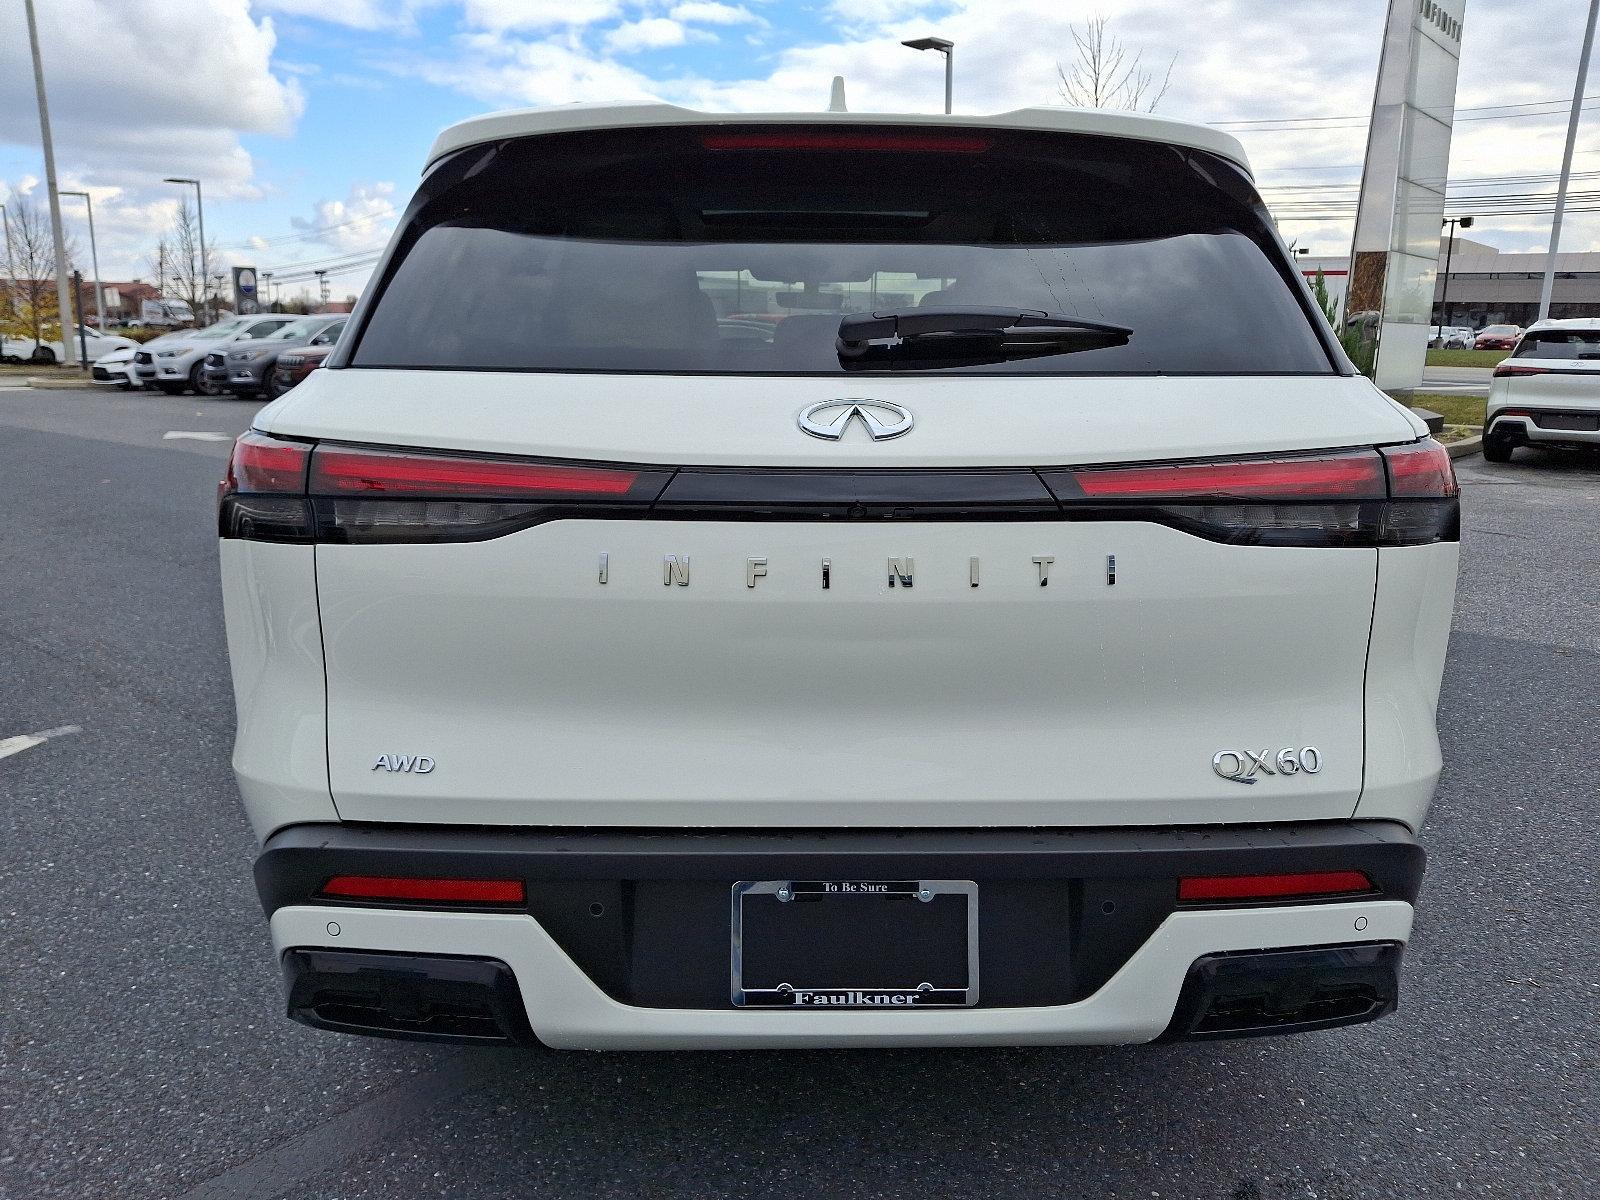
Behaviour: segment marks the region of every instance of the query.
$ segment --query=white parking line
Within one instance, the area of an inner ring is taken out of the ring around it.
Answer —
[[[223,432],[205,431],[183,431],[176,430],[164,432],[162,440],[193,440],[211,442],[224,442],[234,440],[235,435]]]
[[[57,737],[72,735],[82,732],[81,726],[67,725],[30,734],[18,735],[0,740],[0,759],[16,754]]]

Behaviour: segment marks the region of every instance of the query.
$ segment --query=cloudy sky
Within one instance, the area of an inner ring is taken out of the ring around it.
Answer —
[[[166,174],[205,180],[207,231],[229,260],[287,274],[330,265],[340,295],[366,280],[362,256],[381,247],[411,190],[432,136],[450,121],[499,107],[650,97],[712,110],[822,109],[832,75],[845,75],[853,111],[930,111],[942,103],[941,59],[899,47],[900,39],[936,33],[957,42],[956,109],[981,113],[1057,101],[1057,63],[1072,57],[1070,27],[1099,13],[1159,71],[1176,57],[1162,115],[1224,125],[1243,139],[1287,237],[1321,254],[1344,253],[1366,134],[1385,0],[591,0],[37,0],[61,185],[93,193],[104,278],[153,277],[148,258],[177,201]],[[1548,236],[1548,207],[1562,142],[1586,9],[1580,0],[1469,0],[1452,176],[1455,211],[1473,211],[1473,197],[1534,194],[1530,202],[1499,202],[1473,235],[1507,250],[1540,249]],[[0,203],[14,192],[42,199],[42,163],[21,4],[0,7]],[[1580,136],[1576,188],[1600,194],[1600,94]],[[1600,214],[1575,215],[1565,249],[1600,249]]]

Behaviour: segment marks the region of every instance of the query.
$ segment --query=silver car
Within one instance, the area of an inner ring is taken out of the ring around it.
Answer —
[[[348,318],[348,314],[320,314],[295,320],[266,337],[243,345],[215,350],[207,355],[204,373],[207,381],[220,388],[241,397],[256,397],[264,392],[274,399],[278,393],[272,382],[276,361],[282,352],[310,345],[331,345],[336,341]]]
[[[189,389],[203,395],[215,395],[215,388],[205,378],[204,360],[208,352],[231,349],[233,343],[266,338],[299,318],[292,314],[265,314],[230,318],[205,329],[158,339],[144,349],[153,356],[149,365],[137,357],[140,377],[173,396]],[[146,374],[146,366],[153,369],[151,375]]]

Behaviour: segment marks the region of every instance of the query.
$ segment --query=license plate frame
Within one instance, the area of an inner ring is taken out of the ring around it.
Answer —
[[[856,1010],[971,1007],[979,1002],[978,885],[972,880],[852,880],[776,880],[736,882],[732,889],[730,965],[731,1002],[737,1007],[791,1011],[822,1008]],[[754,923],[770,923],[775,911],[771,904],[812,903],[831,905],[830,918],[848,916],[892,919],[902,912],[924,925],[936,910],[941,954],[929,955],[934,960],[964,946],[964,974],[949,965],[928,965],[921,978],[826,980],[746,980],[752,958],[770,957],[749,937],[760,932],[746,927],[746,900],[769,906]],[[940,910],[844,909],[840,905],[895,904],[941,904]],[[965,898],[965,920],[959,920],[951,909],[952,898]]]

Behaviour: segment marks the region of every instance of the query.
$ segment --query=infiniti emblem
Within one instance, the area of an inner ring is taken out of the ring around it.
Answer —
[[[797,418],[801,431],[818,438],[836,441],[842,439],[853,421],[859,420],[874,442],[903,436],[913,428],[914,418],[907,409],[895,403],[871,399],[841,398],[813,404],[802,410]]]

